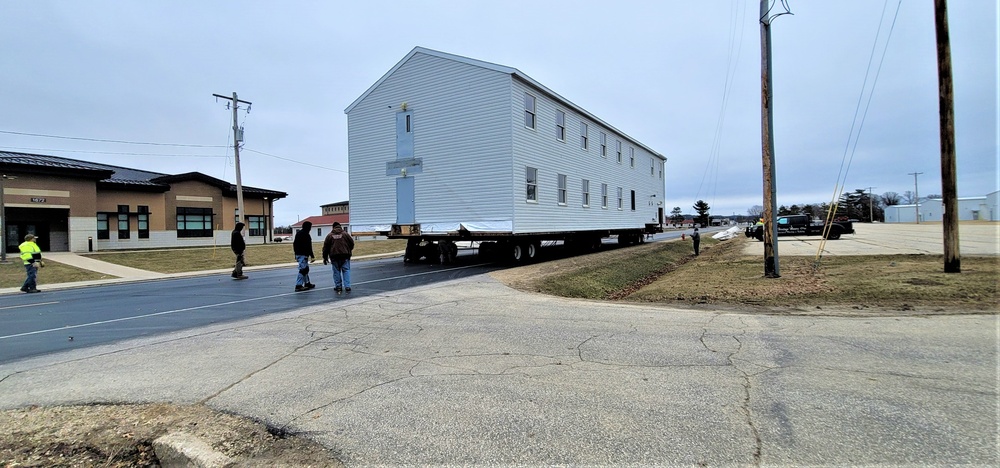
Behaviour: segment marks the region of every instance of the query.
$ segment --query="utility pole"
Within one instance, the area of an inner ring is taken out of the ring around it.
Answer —
[[[233,114],[233,131],[234,139],[235,169],[236,175],[238,214],[237,221],[245,224],[245,216],[243,192],[241,180],[241,174],[239,156],[239,148],[240,144],[243,140],[242,130],[239,126],[237,112],[239,107],[239,103],[243,103],[247,104],[247,113],[252,103],[248,101],[239,100],[236,92],[233,92],[232,97],[224,96],[217,94],[213,94],[214,97],[230,100]]]
[[[780,277],[777,237],[777,228],[775,224],[776,202],[775,162],[773,136],[772,87],[771,70],[772,72],[770,23],[777,17],[784,14],[790,14],[784,0],[780,0],[787,11],[772,15],[770,9],[769,0],[761,0],[760,5],[761,43],[761,107],[762,161],[764,198],[763,215],[764,222],[763,231],[765,278],[776,278]]]
[[[942,192],[944,211],[942,219],[943,224],[944,268],[945,273],[961,273],[961,261],[959,251],[957,188],[956,171],[956,152],[954,134],[954,121],[953,92],[949,29],[947,19],[947,0],[935,0],[935,24],[937,43],[940,137],[942,185]]]
[[[869,199],[870,217],[869,222],[874,223],[873,211],[872,198],[872,189],[878,187],[868,187],[869,191]]]
[[[923,174],[922,172],[916,172],[912,173],[908,173],[908,175],[913,175],[914,177],[915,188],[914,197],[914,202],[916,210],[916,223],[919,224],[920,222],[919,215],[920,217],[919,208],[919,194],[918,187],[917,176]]]

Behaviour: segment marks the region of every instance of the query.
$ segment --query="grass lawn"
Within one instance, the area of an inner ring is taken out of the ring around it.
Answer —
[[[188,248],[136,251],[106,252],[87,255],[98,260],[160,273],[173,273],[232,268],[235,262],[235,257],[228,245],[214,247]],[[248,266],[295,264],[292,243],[279,243],[248,245],[245,257]],[[368,240],[356,242],[353,256],[358,256],[398,252],[405,249],[406,240]],[[322,260],[322,242],[314,242],[313,249],[318,262]]]
[[[662,242],[528,266],[521,273],[507,272],[499,274],[508,278],[531,278],[507,282],[515,287],[559,296],[606,300],[610,299],[683,305],[710,304],[734,304],[765,308],[811,308],[829,306],[860,310],[872,308],[908,311],[919,307],[923,312],[958,311],[995,313],[998,308],[998,284],[1000,280],[1000,258],[963,256],[961,273],[944,273],[942,255],[848,256],[825,256],[816,264],[813,257],[780,257],[782,278],[764,278],[763,273],[763,257],[743,255],[743,245],[746,240],[743,236],[722,242],[709,238],[702,240],[702,256],[692,256],[690,242]]]
[[[114,277],[82,269],[52,261],[45,261],[46,266],[38,271],[37,281],[39,289],[44,290],[46,284],[106,279]],[[19,257],[8,257],[9,264],[0,264],[0,288],[19,287],[23,284],[26,274],[24,267]]]

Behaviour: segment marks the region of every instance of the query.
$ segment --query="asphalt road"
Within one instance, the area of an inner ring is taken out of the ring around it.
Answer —
[[[294,292],[295,271],[287,268],[252,271],[250,280],[234,281],[227,275],[190,277],[47,291],[42,294],[21,294],[5,296],[0,304],[0,363],[52,352],[70,350],[142,336],[147,336],[307,307],[351,297],[364,297],[421,285],[483,273],[501,267],[479,261],[473,256],[465,255],[457,265],[404,264],[399,258],[352,262],[352,292],[339,295],[334,293],[331,269],[320,262],[312,264],[312,279],[319,287],[308,292]]]

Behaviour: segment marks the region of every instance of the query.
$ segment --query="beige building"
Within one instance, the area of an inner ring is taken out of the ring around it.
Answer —
[[[222,245],[228,245],[238,215],[236,185],[196,172],[171,175],[53,156],[0,151],[0,201],[6,252],[15,254],[25,234],[31,233],[40,237],[38,243],[43,251],[66,251],[81,252],[122,249]],[[284,192],[243,186],[243,192],[248,244],[270,242],[274,201],[288,196]]]

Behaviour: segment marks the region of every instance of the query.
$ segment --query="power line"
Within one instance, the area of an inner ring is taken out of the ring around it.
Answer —
[[[248,148],[244,148],[244,152],[245,151],[251,152],[279,159],[286,161],[304,165],[318,168],[332,171],[344,173],[348,173],[348,171],[312,164],[299,161],[279,156]]]
[[[211,155],[181,154],[157,153],[114,152],[110,151],[92,151],[78,150],[58,149],[35,148],[23,147],[1,147],[5,150],[27,151],[48,152],[59,152],[74,153],[97,154],[119,155],[136,156],[153,156],[176,157],[216,158],[223,158],[227,156]]]
[[[220,145],[181,144],[169,143],[137,142],[118,140],[102,139],[79,137],[73,137],[53,135],[31,133],[0,130],[0,133],[6,134],[61,139],[87,141],[113,143],[141,145],[162,146],[190,147],[213,148],[220,148],[225,147]]]

